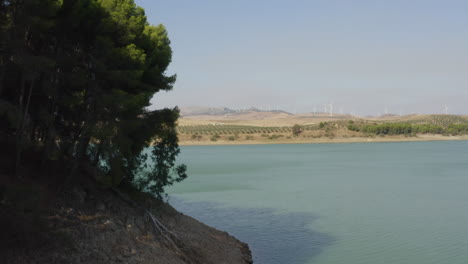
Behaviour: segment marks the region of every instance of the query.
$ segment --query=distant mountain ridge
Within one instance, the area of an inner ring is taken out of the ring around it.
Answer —
[[[289,115],[293,115],[291,113],[281,110],[263,110],[253,107],[252,107],[245,109],[236,109],[238,110],[228,108],[226,107],[213,107],[195,106],[191,106],[189,107],[181,107],[180,109],[182,116],[190,116],[207,115],[211,115],[215,116],[219,115],[236,114],[242,113],[261,112],[284,113]]]

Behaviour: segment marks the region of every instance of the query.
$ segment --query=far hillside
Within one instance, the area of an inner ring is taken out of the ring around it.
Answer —
[[[301,114],[295,115],[276,112],[255,112],[249,111],[233,115],[229,114],[214,116],[196,116],[182,117],[179,121],[178,129],[181,144],[260,144],[295,143],[346,142],[389,141],[447,140],[468,138],[468,116],[450,115],[409,115],[405,116],[387,115],[376,117],[362,117],[346,115],[333,115],[322,113]]]

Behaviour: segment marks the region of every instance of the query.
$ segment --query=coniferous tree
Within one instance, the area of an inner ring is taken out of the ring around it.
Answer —
[[[185,178],[185,166],[175,167],[175,159],[179,151],[175,126],[179,114],[177,108],[149,111],[150,101],[156,92],[171,90],[177,76],[167,76],[165,72],[171,60],[172,52],[167,33],[163,25],[153,26],[148,24],[144,10],[130,0],[32,0],[12,1],[0,0],[0,120],[2,132],[10,138],[15,138],[15,169],[18,173],[22,162],[22,152],[28,146],[32,145],[42,150],[42,165],[46,164],[47,160],[60,158],[72,161],[66,181],[72,181],[82,162],[90,162],[100,168],[111,185],[127,184],[149,192],[161,197],[164,187]],[[148,159],[155,165],[147,169]]]

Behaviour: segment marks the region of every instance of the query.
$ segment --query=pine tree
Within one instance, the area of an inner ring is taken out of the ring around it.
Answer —
[[[175,167],[175,160],[179,151],[175,126],[179,113],[177,108],[147,111],[151,99],[155,93],[172,89],[176,76],[166,76],[165,72],[171,60],[172,52],[167,32],[163,25],[153,26],[148,24],[144,10],[130,0],[37,0],[9,1],[1,0],[0,6],[0,120],[3,132],[16,139],[16,172],[22,164],[21,154],[30,144],[42,150],[42,163],[45,167],[47,160],[59,157],[72,162],[66,181],[71,182],[84,161],[99,166],[111,185],[129,185],[162,197],[164,187],[186,177],[184,166]],[[144,171],[149,159],[156,165]]]

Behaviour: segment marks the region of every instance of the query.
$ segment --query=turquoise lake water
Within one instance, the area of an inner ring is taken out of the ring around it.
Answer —
[[[254,263],[265,264],[344,264],[377,264],[382,263],[401,264],[468,264],[468,141],[437,142],[318,144],[233,146],[183,146],[179,161],[188,165],[190,178],[169,189],[170,203],[180,211],[216,228],[226,231],[250,245],[254,258]]]

